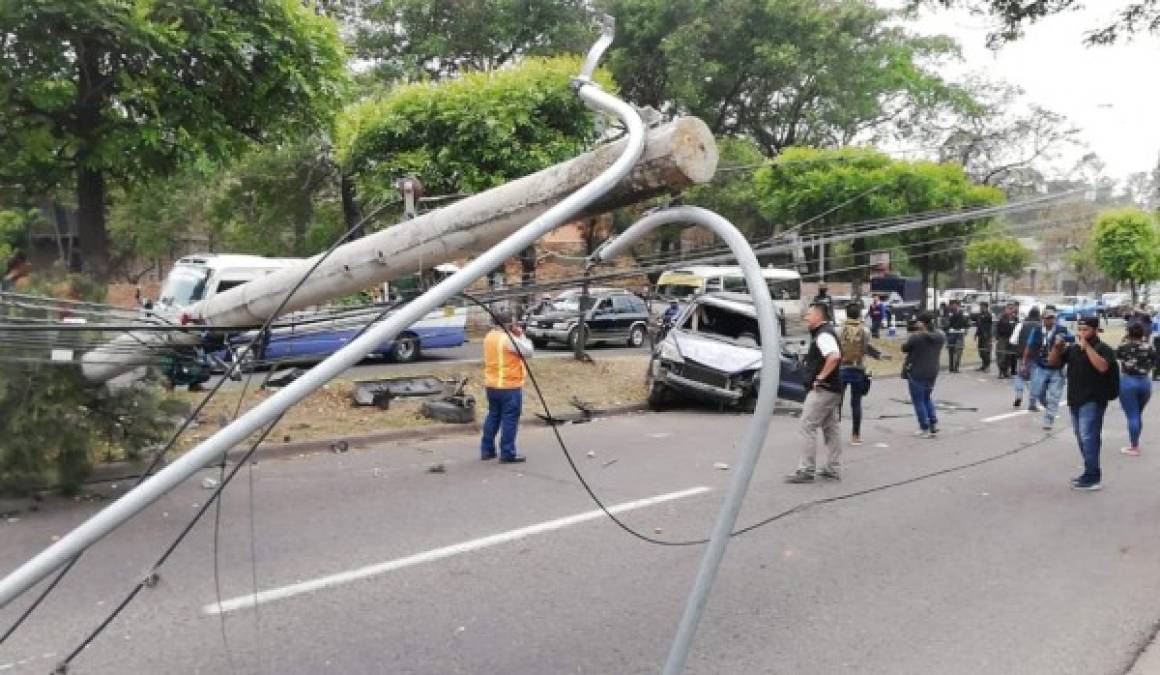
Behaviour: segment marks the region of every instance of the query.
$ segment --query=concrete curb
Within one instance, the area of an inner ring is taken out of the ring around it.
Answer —
[[[474,423],[458,425],[446,424],[435,424],[424,427],[391,430],[370,434],[327,438],[285,443],[263,443],[255,454],[265,459],[274,459],[321,452],[332,452],[335,444],[345,441],[348,449],[361,448],[386,443],[413,440],[427,440],[458,436],[472,436],[480,433],[481,425]],[[136,479],[148,463],[116,462],[96,466],[86,485]],[[593,416],[597,419],[635,413],[647,410],[646,404],[632,404],[599,411]],[[229,458],[237,462],[246,452],[248,447],[237,447],[229,452]],[[548,427],[547,423],[539,419],[523,420],[524,426]]]

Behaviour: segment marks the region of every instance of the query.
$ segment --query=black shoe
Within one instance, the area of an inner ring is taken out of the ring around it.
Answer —
[[[797,484],[812,483],[814,480],[814,473],[811,471],[799,470],[784,479],[786,483]]]
[[[483,461],[493,460],[496,459],[497,455],[495,454],[484,454],[486,455],[481,455],[480,459]]]
[[[501,457],[499,460],[500,463],[521,463],[526,462],[526,457],[521,455],[516,455],[509,457]]]
[[[840,475],[838,469],[828,468],[822,468],[817,471],[816,476],[817,478],[836,481],[840,481]]]
[[[1021,399],[1016,399],[1012,404],[1014,408],[1020,408],[1022,404],[1022,403]]]
[[[929,429],[929,438],[937,437],[939,430],[937,426],[931,425]]]
[[[1082,479],[1082,478],[1072,483],[1072,489],[1080,491],[1099,491],[1102,487],[1100,480],[1086,479]]]
[[[1040,410],[1039,406],[1038,406],[1032,402],[1027,408],[1028,412],[1033,412],[1031,413],[1037,412]]]

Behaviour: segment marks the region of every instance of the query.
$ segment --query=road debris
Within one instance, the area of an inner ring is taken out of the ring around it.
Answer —
[[[729,470],[729,464],[724,462],[716,462],[713,466],[714,469],[721,470]]]
[[[220,483],[218,480],[212,477],[204,477],[201,483],[203,489],[215,489],[219,487]]]
[[[446,473],[446,466],[441,462],[440,462],[429,465],[427,468],[427,473],[440,474]]]

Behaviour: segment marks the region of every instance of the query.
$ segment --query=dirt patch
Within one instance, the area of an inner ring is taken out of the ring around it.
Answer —
[[[390,430],[442,426],[420,415],[420,399],[394,399],[387,410],[352,405],[353,383],[348,379],[338,379],[326,385],[291,409],[267,438],[267,442],[284,443],[369,434]],[[598,356],[594,363],[582,363],[567,359],[532,360],[533,372],[553,413],[559,415],[578,412],[569,402],[573,396],[599,409],[645,403],[644,376],[648,361],[647,355],[602,358]],[[394,368],[390,377],[422,376],[431,375],[448,381],[468,377],[466,391],[477,400],[477,421],[481,421],[486,410],[486,398],[482,385],[482,365],[477,363],[416,364]],[[239,390],[233,388],[220,392],[199,416],[196,425],[183,438],[180,447],[184,450],[207,438],[232,419],[238,400]],[[529,381],[525,389],[523,419],[532,418],[543,409]],[[243,413],[273,395],[274,391],[251,391],[240,408]],[[204,395],[185,392],[176,395],[194,404]],[[255,386],[261,375],[255,374]]]

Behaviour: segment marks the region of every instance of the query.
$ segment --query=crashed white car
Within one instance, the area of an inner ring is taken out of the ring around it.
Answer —
[[[651,382],[648,403],[656,411],[677,399],[698,399],[744,410],[752,410],[756,401],[758,374],[762,358],[755,308],[749,295],[736,293],[714,293],[697,297],[678,317],[673,327],[657,347],[650,365]],[[782,349],[778,397],[801,402],[805,399],[804,374],[800,360]]]

